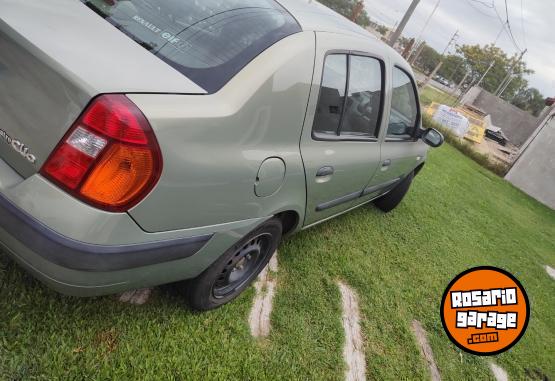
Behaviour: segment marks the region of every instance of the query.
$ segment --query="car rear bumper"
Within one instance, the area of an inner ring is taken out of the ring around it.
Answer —
[[[204,227],[155,233],[144,232],[127,213],[109,213],[93,208],[68,195],[39,175],[23,179],[0,158],[0,251],[10,255],[23,267],[48,286],[64,294],[80,296],[94,296],[116,293],[130,289],[154,286],[196,277],[238,240],[267,218],[257,218]]]
[[[47,261],[67,269],[91,272],[106,272],[130,269],[163,263],[189,257],[197,253],[212,238],[210,234],[162,241],[123,245],[108,245],[90,244],[71,239],[60,234],[49,228],[18,208],[0,193],[0,227],[5,235],[9,235],[23,244],[29,249]]]
[[[69,238],[54,231],[14,205],[9,199],[0,194],[0,247],[36,277],[57,291],[65,294],[79,296],[93,296],[113,293],[141,286],[147,286],[165,283],[161,268],[190,258],[202,250],[213,237],[213,233],[191,237],[124,245],[102,245],[86,243]],[[183,271],[181,277],[186,278],[191,276],[187,271]],[[168,281],[177,280],[168,273]]]

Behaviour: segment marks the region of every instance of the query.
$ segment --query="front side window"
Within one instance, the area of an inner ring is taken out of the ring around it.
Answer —
[[[331,54],[326,57],[319,97],[313,128],[313,132],[320,138],[346,137],[377,138],[381,116],[383,88],[383,68],[381,62],[376,59],[364,56],[341,54]]]
[[[292,16],[273,0],[110,0],[81,0],[94,11],[146,49],[176,69],[210,93],[216,92],[253,59],[263,51],[285,37],[301,31],[300,27]]]
[[[412,139],[418,124],[419,115],[418,100],[415,89],[414,83],[409,75],[404,71],[395,67],[393,70],[393,83],[392,102],[389,123],[387,133],[387,137],[391,138]]]

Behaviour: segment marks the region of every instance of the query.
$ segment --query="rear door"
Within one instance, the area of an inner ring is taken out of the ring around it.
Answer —
[[[316,64],[308,111],[301,143],[301,151],[305,167],[307,188],[307,205],[305,225],[310,225],[340,213],[352,207],[376,171],[380,162],[380,148],[378,140],[379,128],[381,124],[383,106],[385,63],[384,57],[366,52],[379,50],[377,46],[374,50],[371,41],[335,34],[317,33],[317,45]],[[338,46],[349,50],[336,50]]]

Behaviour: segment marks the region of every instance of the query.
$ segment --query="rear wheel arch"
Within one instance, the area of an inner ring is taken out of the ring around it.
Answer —
[[[275,217],[281,220],[283,228],[283,236],[287,236],[297,229],[300,221],[300,216],[296,211],[290,210],[282,212],[276,214]]]

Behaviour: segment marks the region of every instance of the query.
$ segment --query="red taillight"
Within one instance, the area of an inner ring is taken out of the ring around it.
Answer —
[[[141,201],[159,180],[162,168],[162,157],[157,141],[148,122],[136,105],[123,95],[104,95],[95,99],[88,107],[59,144],[41,169],[41,174],[76,196],[94,206],[107,210],[117,212],[127,211]]]

